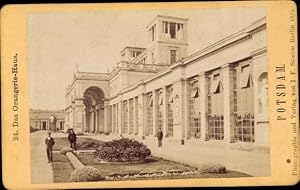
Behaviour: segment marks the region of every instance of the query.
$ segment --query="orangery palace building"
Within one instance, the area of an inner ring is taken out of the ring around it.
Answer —
[[[191,55],[187,55],[188,41],[188,19],[175,17],[158,15],[146,28],[148,34],[149,42],[146,48],[138,47],[126,47],[121,51],[120,60],[111,73],[76,72],[71,83],[66,88],[66,113],[64,126],[65,130],[72,128],[78,133],[98,133],[142,139],[155,139],[156,132],[160,127],[163,131],[165,141],[171,141],[182,145],[190,141],[214,141],[228,143],[247,143],[269,147],[268,96],[268,79],[266,35],[266,18],[261,18],[247,27]]]

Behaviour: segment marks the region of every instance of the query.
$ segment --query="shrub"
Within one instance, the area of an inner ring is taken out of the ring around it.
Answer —
[[[84,149],[95,149],[99,147],[102,143],[101,142],[87,141],[82,141],[84,142],[77,143],[76,146],[77,148]]]
[[[37,131],[39,130],[30,126],[30,133],[32,133]]]
[[[99,170],[93,167],[89,166],[84,166],[86,167],[79,168],[75,170],[71,173],[71,182],[81,182],[96,181],[100,181],[105,179],[101,174]]]
[[[199,168],[200,173],[217,173],[219,174],[226,173],[226,167],[224,165],[214,162],[209,162],[202,164]]]
[[[144,144],[137,141],[133,139],[123,138],[122,138],[118,140],[115,140],[101,144],[97,150],[95,155],[99,158],[106,161],[115,162],[139,161],[143,161],[146,157],[151,155],[151,152]]]
[[[63,154],[64,155],[68,152],[73,152],[73,149],[69,147],[65,147],[60,150],[60,154]]]

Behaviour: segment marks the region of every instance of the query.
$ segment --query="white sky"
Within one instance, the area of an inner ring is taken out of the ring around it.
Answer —
[[[106,72],[113,67],[120,57],[120,51],[126,46],[140,46],[145,47],[147,43],[147,35],[145,27],[157,14],[189,18],[188,26],[189,54],[196,52],[217,41],[247,26],[252,22],[266,15],[264,8],[237,8],[201,9],[196,9],[144,10],[106,10],[85,12],[43,13],[32,13],[28,18],[28,45],[29,77],[29,94],[30,108],[39,109],[65,109],[65,89],[68,83],[70,83],[76,70],[77,63],[80,71],[95,72]]]

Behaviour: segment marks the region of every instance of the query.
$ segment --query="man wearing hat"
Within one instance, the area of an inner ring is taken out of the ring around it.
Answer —
[[[54,139],[51,137],[51,132],[48,132],[48,136],[45,140],[46,147],[47,153],[48,163],[52,162],[53,161],[52,156],[52,148],[55,143]]]

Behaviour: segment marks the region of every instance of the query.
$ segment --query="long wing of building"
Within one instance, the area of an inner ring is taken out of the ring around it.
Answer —
[[[147,47],[125,47],[121,52],[120,60],[111,73],[76,72],[72,81],[66,90],[66,106],[65,130],[72,128],[78,133],[105,133],[113,135],[121,135],[144,139],[154,139],[159,128],[163,131],[165,138],[182,144],[193,139],[201,141],[239,142],[252,143],[268,147],[269,132],[268,113],[268,86],[266,32],[266,19],[263,18],[243,29],[191,55],[187,55],[188,41],[187,31],[189,19],[158,15],[146,28],[149,40]]]

